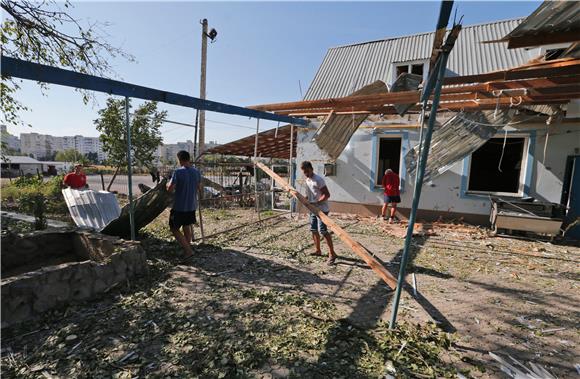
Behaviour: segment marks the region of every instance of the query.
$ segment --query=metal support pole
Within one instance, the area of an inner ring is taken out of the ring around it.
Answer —
[[[421,150],[421,155],[416,173],[416,182],[414,190],[413,201],[405,240],[403,253],[400,265],[398,280],[393,303],[389,328],[393,329],[395,326],[402,288],[404,282],[406,267],[409,258],[411,241],[419,203],[426,164],[429,152],[432,135],[436,119],[436,115],[440,99],[441,89],[443,82],[449,52],[443,52],[440,57],[438,71],[434,72],[437,76],[434,92],[434,96],[427,129],[425,135],[424,145]]]
[[[128,186],[129,208],[130,232],[131,240],[135,240],[135,233],[134,210],[132,186],[132,156],[131,152],[132,148],[131,141],[131,129],[129,115],[129,98],[125,96],[125,122],[127,137],[127,153],[128,175]]]
[[[292,181],[293,173],[293,156],[294,150],[293,152],[294,138],[294,125],[290,123],[290,146],[289,151],[290,149],[289,158],[289,167],[288,172],[289,176],[288,179],[288,183],[290,183],[290,185],[293,185]],[[289,202],[290,212],[290,216],[292,219],[293,203],[293,198],[290,198],[290,204]]]
[[[255,198],[255,204],[256,210],[258,214],[258,218],[260,221],[260,213],[258,201],[258,194],[257,167],[255,163],[254,164],[254,176]],[[254,163],[257,158],[258,153],[259,131],[259,123],[260,119],[257,119],[256,132],[255,138],[254,155]]]
[[[208,23],[207,19],[203,19],[201,23],[202,23],[202,32],[201,39],[202,37],[201,52],[201,65],[200,88],[200,99],[204,100],[206,97],[206,86],[207,52],[207,43]],[[198,150],[200,155],[204,153],[205,147],[205,111],[200,109],[199,114],[199,145]]]

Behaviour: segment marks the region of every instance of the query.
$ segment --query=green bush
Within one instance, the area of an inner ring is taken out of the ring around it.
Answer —
[[[9,185],[2,188],[2,198],[3,202],[8,201],[15,203],[21,211],[35,216],[38,228],[45,224],[46,220],[45,213],[50,213],[67,214],[68,211],[61,192],[63,176],[59,175],[51,178],[45,181],[37,176],[29,177],[21,177],[15,180]]]

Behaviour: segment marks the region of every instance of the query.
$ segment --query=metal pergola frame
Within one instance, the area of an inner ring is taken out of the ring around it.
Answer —
[[[127,154],[130,216],[131,240],[135,240],[135,233],[132,186],[131,153],[131,140],[128,103],[130,98],[137,98],[145,100],[154,101],[196,109],[243,116],[304,126],[308,126],[308,121],[304,119],[286,116],[213,101],[176,93],[151,88],[82,73],[23,60],[2,55],[1,60],[1,77],[11,77],[93,91],[125,97],[126,105],[126,111],[125,120],[127,136]]]

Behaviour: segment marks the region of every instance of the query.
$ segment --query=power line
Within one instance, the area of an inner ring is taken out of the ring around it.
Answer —
[[[222,121],[212,120],[206,118],[206,121],[209,121],[213,123],[221,124],[236,127],[244,128],[252,130],[254,130],[254,128],[253,127],[244,125],[226,122]],[[166,119],[163,120],[164,123],[169,123],[183,126],[195,128],[195,125]],[[138,115],[133,113],[131,116],[140,117],[149,119],[153,119],[142,115]]]

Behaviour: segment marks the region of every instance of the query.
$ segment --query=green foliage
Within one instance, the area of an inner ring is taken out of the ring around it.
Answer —
[[[149,167],[154,161],[154,153],[162,141],[161,135],[159,130],[166,116],[167,111],[157,111],[157,102],[147,102],[137,108],[131,118],[131,138],[133,166]],[[125,166],[127,161],[127,140],[125,124],[125,101],[108,98],[106,108],[99,110],[99,118],[93,122],[100,133],[100,139],[103,145],[103,150],[108,154],[108,162],[115,167]]]
[[[66,150],[57,152],[55,159],[56,161],[69,162],[84,164],[88,163],[89,161],[86,157],[74,149],[68,149]]]
[[[67,209],[61,191],[63,176],[59,175],[51,178],[46,181],[37,176],[26,177],[22,176],[15,180],[9,185],[2,188],[2,194],[3,206],[7,206],[5,202],[9,202],[18,206],[18,210],[34,215],[37,221],[39,227],[45,224],[45,218],[44,214],[48,212],[52,213],[67,214]]]
[[[46,196],[40,191],[23,191],[20,195],[18,202],[21,209],[28,213],[30,213],[35,217],[35,221],[34,226],[36,230],[46,229],[47,223],[45,212],[46,208],[48,204]]]
[[[88,152],[90,153],[86,153],[84,157],[89,163],[98,164],[99,162],[98,153],[96,152]]]
[[[110,58],[120,56],[133,61],[133,57],[106,42],[102,35],[105,25],[98,22],[86,22],[74,18],[66,11],[73,6],[69,1],[62,3],[55,0],[50,0],[38,2],[33,0],[2,0],[1,5],[4,15],[0,31],[0,39],[3,55],[48,65],[61,67],[84,73],[100,76],[105,76],[113,72]],[[2,114],[0,121],[8,125],[22,124],[19,113],[29,109],[15,98],[15,94],[19,88],[17,81],[11,78],[3,76],[0,86]],[[85,103],[91,95],[82,91]],[[48,88],[41,84],[41,88]]]

